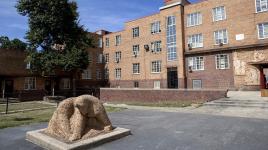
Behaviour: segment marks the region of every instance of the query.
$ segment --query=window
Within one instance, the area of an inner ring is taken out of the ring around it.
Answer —
[[[161,41],[156,41],[151,43],[151,48],[152,52],[160,52],[161,50]]]
[[[173,61],[177,59],[176,40],[176,29],[175,16],[170,16],[168,17],[167,18],[167,57],[168,61]]]
[[[103,54],[97,54],[97,59],[98,57],[97,63],[103,63],[103,58],[104,60]]]
[[[36,78],[32,77],[26,77],[25,80],[24,85],[24,89],[27,90],[35,90],[36,88]]]
[[[189,49],[190,47],[193,48],[198,48],[203,47],[203,35],[201,34],[194,34],[196,35],[192,35],[188,37],[188,41]]]
[[[200,12],[195,12],[197,13],[188,14],[187,17],[187,27],[196,26],[202,24],[202,16]]]
[[[259,35],[259,39],[264,39],[268,38],[268,23],[261,23],[263,24],[259,24],[258,27],[258,35],[259,33],[258,37]]]
[[[215,45],[226,44],[228,43],[228,34],[226,29],[222,30],[219,30],[214,32]]]
[[[26,69],[31,69],[31,63],[29,61],[26,65]]]
[[[133,34],[133,38],[138,37],[139,37],[139,27],[136,27],[132,29]]]
[[[227,54],[220,54],[216,55],[216,69],[229,69],[229,55]]]
[[[93,60],[92,56],[92,53],[88,52],[88,62],[91,63],[92,63],[92,58]]]
[[[188,64],[189,68],[190,68],[194,71],[204,70],[204,57],[200,56],[196,57],[192,57],[188,58]]]
[[[213,20],[214,22],[217,21],[225,20],[226,18],[225,7],[224,6],[220,6],[220,7],[213,8]]]
[[[109,38],[106,38],[105,41],[105,46],[108,47],[109,47],[110,43]]]
[[[136,81],[134,83],[134,88],[139,88],[139,83],[140,82]]]
[[[82,74],[82,79],[92,79],[91,72],[91,70],[89,68],[88,70],[84,70]]]
[[[133,74],[140,74],[140,64],[138,63],[134,63],[133,66]]]
[[[202,80],[192,80],[192,85],[193,89],[201,89],[202,87]]]
[[[256,12],[259,12],[268,11],[268,0],[256,0]]]
[[[133,56],[138,56],[139,54],[139,45],[133,45]]]
[[[108,53],[106,54],[105,55],[105,63],[109,63],[109,53]]]
[[[99,48],[102,48],[103,46],[103,42],[102,38],[99,38],[98,42]]]
[[[161,82],[159,81],[154,81],[154,89],[160,89],[161,87]]]
[[[96,69],[96,79],[101,80],[102,78],[102,73],[100,69]]]
[[[70,89],[71,88],[70,83],[70,79],[68,78],[63,78],[61,81],[61,87],[64,89]]]
[[[107,68],[105,68],[105,74],[104,72],[105,79],[109,79],[109,69]]]
[[[121,43],[121,35],[117,35],[116,38],[116,46],[120,45]]]
[[[121,51],[117,52],[115,54],[115,62],[119,63],[121,60]]]
[[[121,68],[116,68],[115,71],[115,79],[119,80],[120,78],[121,80]]]
[[[150,68],[152,68],[151,72],[154,73],[160,73],[161,71],[161,61],[153,61],[152,63],[152,67]]]
[[[161,32],[160,25],[160,21],[155,21],[157,22],[151,23],[151,34],[161,33],[159,32]]]

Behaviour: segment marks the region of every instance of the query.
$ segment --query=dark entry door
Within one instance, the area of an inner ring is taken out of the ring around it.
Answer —
[[[50,80],[46,80],[45,83],[45,89],[48,93],[46,94],[51,94],[52,88],[52,81]]]
[[[13,80],[6,80],[5,83],[5,90],[6,96],[12,96],[14,88],[13,86],[14,82]]]
[[[167,74],[168,82],[168,88],[178,88],[178,79],[177,68],[168,68]]]

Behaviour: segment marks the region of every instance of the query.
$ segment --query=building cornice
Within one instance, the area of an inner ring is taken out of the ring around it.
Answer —
[[[181,2],[177,2],[175,3],[161,7],[160,6],[159,10],[162,10],[172,7],[183,4]]]

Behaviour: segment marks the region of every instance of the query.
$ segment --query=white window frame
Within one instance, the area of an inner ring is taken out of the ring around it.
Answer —
[[[97,63],[99,63],[100,64],[104,62],[104,58],[103,54],[98,53],[97,56],[98,56],[97,59],[98,57]]]
[[[154,81],[154,89],[161,89],[161,81]]]
[[[34,77],[25,77],[24,84],[24,90],[36,90],[36,78]]]
[[[88,80],[92,79],[92,74],[90,69],[86,69],[88,70],[83,70],[82,77],[83,80]]]
[[[159,60],[155,61],[152,61],[151,64],[151,73],[161,73],[161,69],[162,71],[161,66],[162,68],[161,63],[163,63]]]
[[[189,57],[188,60],[188,67],[191,67],[192,71],[201,71],[205,70],[204,61],[205,63],[205,58],[202,56],[197,56],[193,57]]]
[[[136,28],[132,28],[132,37],[135,38],[139,37],[140,33],[139,32],[139,27],[134,27]]]
[[[103,39],[101,38],[98,39],[98,44],[99,48],[102,48],[103,46]]]
[[[138,45],[133,45],[132,50],[133,57],[134,56],[138,56],[139,54],[140,46]]]
[[[91,52],[88,52],[88,62],[91,63],[92,63],[93,59],[92,54]]]
[[[192,82],[192,88],[195,89],[202,89],[203,84],[202,86],[202,80],[200,79],[193,79]],[[195,86],[194,82],[199,82],[200,83],[200,87],[195,87],[194,84]]]
[[[152,23],[151,24],[151,34],[156,34],[161,32],[161,25],[160,21],[156,21]]]
[[[133,74],[140,74],[140,63],[134,63],[133,62],[132,67]]]
[[[255,0],[255,3],[256,13],[259,13],[268,11],[268,0]],[[265,5],[266,7],[267,8],[264,7]],[[259,7],[260,10],[258,10]]]
[[[167,36],[166,34],[167,41],[166,45],[167,49],[167,60],[170,61],[177,61],[178,57],[177,59],[177,51],[176,40],[177,42],[176,37],[176,17],[174,16],[168,16],[166,20]],[[171,21],[170,23],[169,25],[169,21]]]
[[[122,55],[121,51],[117,51],[116,53],[115,51],[115,62],[118,63],[121,61],[121,55]]]
[[[71,89],[71,82],[70,78],[62,78],[61,80],[62,88],[65,89]]]
[[[257,25],[258,33],[258,38],[261,39],[267,39],[268,37],[268,22],[264,23],[261,23]],[[264,37],[261,37],[260,28],[261,25],[263,30],[262,29],[263,34],[262,32],[263,36]],[[265,27],[266,25],[266,29]]]
[[[115,40],[115,45],[117,46],[121,45],[121,35],[116,35]]]
[[[115,78],[116,80],[120,80],[122,75],[121,73],[123,73],[121,71],[123,70],[120,68],[116,68],[115,71]]]
[[[199,34],[195,34],[188,36],[188,44],[192,45],[191,46],[191,48],[202,48],[203,46],[203,34],[201,33]]]
[[[215,56],[216,68],[216,69],[221,70],[230,69],[230,63],[229,54],[218,54]],[[225,60],[222,60],[222,56],[226,56],[227,60],[227,68],[226,65],[226,61]],[[222,64],[223,62],[224,61],[225,64]]]
[[[109,69],[107,68],[105,68],[104,77],[106,80],[109,79]]]
[[[31,69],[31,63],[29,61],[26,65],[26,69],[28,70]]]
[[[187,27],[191,27],[201,25],[202,23],[202,16],[201,12],[196,12],[194,13],[188,14],[187,17]]]
[[[219,6],[212,9],[213,22],[215,22],[225,20],[227,19],[226,13],[226,9],[225,6]],[[220,14],[218,14],[219,12],[217,11],[220,11]],[[219,9],[221,10],[218,10]]]
[[[96,78],[97,80],[101,80],[102,78],[102,73],[100,69],[98,67],[96,70]]]
[[[151,51],[157,53],[157,52],[161,52],[162,48],[161,47],[161,41],[153,41],[155,42],[151,42]]]
[[[105,46],[108,47],[110,46],[110,39],[109,38],[105,38]]]
[[[105,61],[106,64],[109,63],[109,53],[106,53],[105,56],[104,60],[105,58]]]
[[[228,44],[228,40],[229,42],[228,37],[228,33],[227,29],[224,29],[220,30],[214,31],[214,44],[216,45],[220,45],[220,40],[222,43],[223,44]],[[218,37],[215,36],[219,35],[218,36]],[[226,34],[226,38],[225,36]]]

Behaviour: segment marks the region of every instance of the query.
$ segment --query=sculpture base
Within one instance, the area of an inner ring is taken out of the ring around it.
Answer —
[[[26,140],[27,140],[45,149],[52,150],[76,150],[90,148],[95,147],[102,144],[119,139],[126,136],[130,135],[131,133],[129,129],[119,128],[120,127],[116,128],[112,131],[106,134],[101,135],[91,138],[83,140],[80,140],[76,142],[70,143],[72,144],[65,143],[59,140],[45,134],[42,132],[46,129],[44,129],[33,131],[27,132],[26,135]]]

